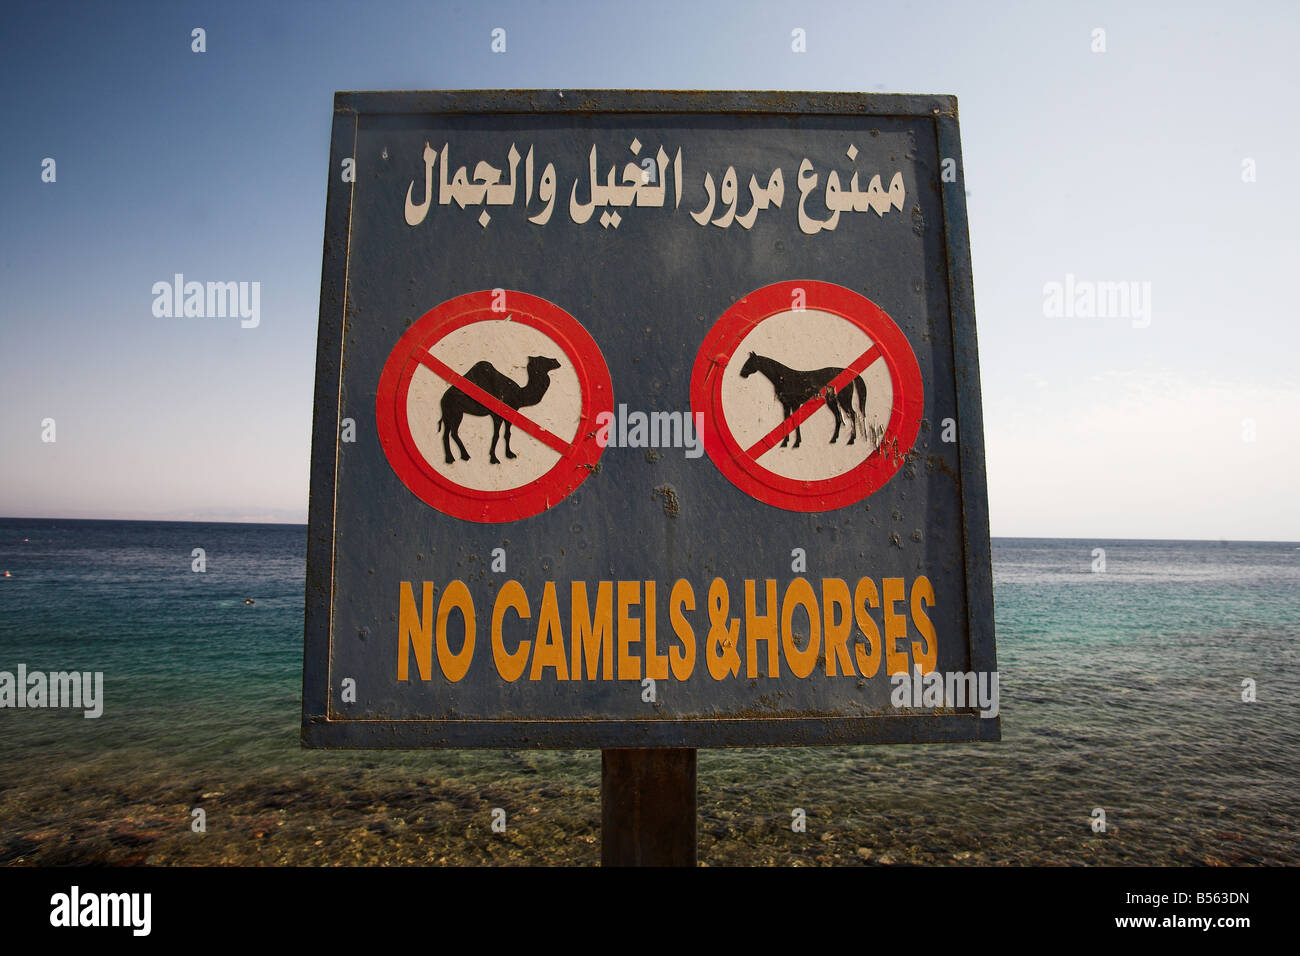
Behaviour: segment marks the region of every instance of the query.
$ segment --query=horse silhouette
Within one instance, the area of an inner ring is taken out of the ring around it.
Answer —
[[[865,415],[866,388],[864,379],[859,375],[852,379],[850,386],[838,394],[829,384],[846,369],[830,367],[807,371],[793,370],[770,358],[751,352],[739,374],[744,379],[756,372],[763,374],[771,383],[782,406],[783,421],[793,415],[795,411],[815,396],[822,395],[835,420],[835,428],[829,443],[835,443],[840,432],[842,419],[840,409],[847,415],[850,427],[849,445],[854,444],[857,428],[852,402],[855,391],[858,399],[858,414],[862,419],[864,440],[867,434]],[[794,447],[799,448],[801,441],[800,427],[796,426]],[[789,441],[788,431],[780,444],[785,448]]]
[[[476,363],[463,377],[508,406],[516,410],[539,404],[549,387],[551,370],[560,368],[560,363],[551,357],[531,356],[527,363],[527,383],[522,386],[498,370],[487,360]],[[446,465],[454,463],[450,443],[454,440],[464,461],[471,459],[459,435],[459,428],[465,414],[477,416],[492,415],[493,431],[489,453],[490,464],[501,464],[495,450],[503,421],[505,426],[505,456],[511,460],[518,457],[510,448],[511,423],[487,408],[453,385],[444,392],[441,401],[442,416],[436,426],[443,431],[442,441],[444,448]]]

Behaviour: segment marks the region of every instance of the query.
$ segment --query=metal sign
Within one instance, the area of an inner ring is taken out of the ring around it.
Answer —
[[[303,702],[303,745],[333,747],[693,747],[994,740],[1000,736],[978,366],[956,105],[952,97],[801,93],[470,91],[337,94],[331,150],[313,435]]]

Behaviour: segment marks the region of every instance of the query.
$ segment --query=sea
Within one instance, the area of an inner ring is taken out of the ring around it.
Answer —
[[[1300,863],[1300,542],[993,539],[992,548],[1003,741],[994,743],[702,750],[698,754],[699,862],[703,865],[1272,865]],[[438,864],[595,865],[600,859],[600,751],[305,751],[299,744],[306,528],[295,525],[0,519],[0,670],[103,672],[103,714],[95,720],[68,709],[0,709],[0,863],[11,865]],[[205,572],[191,570],[202,547]],[[791,827],[801,809],[806,829]]]

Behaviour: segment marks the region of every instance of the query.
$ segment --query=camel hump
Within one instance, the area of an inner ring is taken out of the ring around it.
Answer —
[[[490,360],[483,360],[478,362],[465,374],[465,378],[470,382],[496,394],[500,389],[512,387],[519,388],[518,383],[508,375],[502,372]]]

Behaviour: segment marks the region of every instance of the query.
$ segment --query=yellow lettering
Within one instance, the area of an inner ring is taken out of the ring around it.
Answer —
[[[897,612],[895,606],[905,595],[903,578],[892,577],[882,579],[883,597],[884,641],[887,674],[908,673],[908,660],[906,651],[898,652],[896,644],[897,640],[906,638],[907,624],[906,616]]]
[[[855,643],[854,655],[860,674],[865,677],[874,677],[878,670],[881,658],[882,638],[877,624],[868,612],[868,607],[879,608],[879,595],[875,583],[869,578],[861,578],[855,587],[854,600],[855,618],[859,629],[870,644],[870,652],[865,652],[862,643]]]
[[[687,580],[679,579],[673,586],[670,597],[670,618],[674,632],[681,643],[681,649],[674,647],[668,649],[673,675],[679,681],[687,680],[693,672],[696,653],[695,636],[693,630],[682,612],[683,606],[686,610],[695,611],[695,602],[693,589]]]
[[[911,617],[914,625],[926,642],[926,649],[922,649],[920,642],[912,641],[912,649],[913,659],[923,674],[933,672],[937,663],[937,637],[935,629],[925,610],[925,605],[935,606],[935,595],[931,583],[926,576],[920,576],[914,581],[910,596]]]
[[[851,598],[847,583],[840,579],[823,579],[822,584],[823,627],[826,645],[826,671],[828,676],[837,676],[841,666],[845,676],[854,676],[854,672],[848,649],[848,642],[852,629]]]
[[[709,631],[706,640],[706,660],[710,676],[716,680],[721,680],[728,675],[737,676],[740,668],[740,657],[737,650],[740,621],[728,618],[729,604],[729,593],[724,579],[714,578],[710,585],[708,596]]]
[[[585,658],[587,679],[595,678],[597,658],[601,657],[601,679],[613,679],[613,582],[603,581],[598,583],[595,614],[591,616],[585,581],[573,581],[571,587],[571,611],[572,673],[575,680],[582,680],[582,664]]]
[[[814,590],[806,579],[799,577],[790,582],[784,595],[782,607],[782,643],[786,660],[795,676],[799,678],[808,678],[815,668],[821,645],[821,631],[820,618]],[[809,627],[808,646],[801,652],[794,643],[793,616],[797,607],[802,607],[806,613]]]
[[[766,615],[758,615],[755,610],[756,594],[756,585],[754,580],[745,580],[745,611],[746,671],[749,678],[759,677],[756,642],[762,640],[767,642],[768,670],[767,677],[779,677],[778,640],[778,614],[776,581],[768,579],[766,583]]]
[[[509,655],[504,648],[502,628],[503,620],[507,610],[514,609],[521,620],[527,620],[531,615],[526,593],[519,581],[507,580],[498,594],[494,607],[491,628],[491,638],[494,661],[499,674],[505,681],[514,682],[521,677],[526,666],[531,641],[521,640],[515,652]]]
[[[467,586],[461,581],[457,580],[449,583],[443,593],[439,606],[436,628],[437,649],[440,665],[447,680],[454,683],[462,679],[467,672],[474,653],[476,620],[472,597]],[[453,656],[447,638],[447,622],[452,610],[460,610],[464,624],[464,638],[460,652]]]
[[[431,612],[433,589],[433,582],[423,582],[423,613],[416,609],[412,583],[403,581],[399,587],[399,619],[398,626],[399,640],[397,670],[397,680],[408,681],[409,656],[413,647],[420,680],[431,680],[432,631],[433,617]]]
[[[645,609],[646,669],[646,677],[656,680],[667,680],[669,672],[668,657],[657,653],[656,630],[656,581],[645,581]]]
[[[640,642],[640,620],[629,615],[629,609],[640,603],[640,582],[635,581],[627,582],[620,581],[617,585],[618,607],[618,680],[630,679],[639,680],[641,676],[641,659],[630,654],[630,645]]]
[[[557,594],[555,584],[549,581],[545,584],[539,616],[539,622],[529,679],[534,682],[540,679],[542,667],[553,667],[556,672],[555,676],[557,680],[568,680],[568,671],[565,659],[562,627],[559,618]]]

